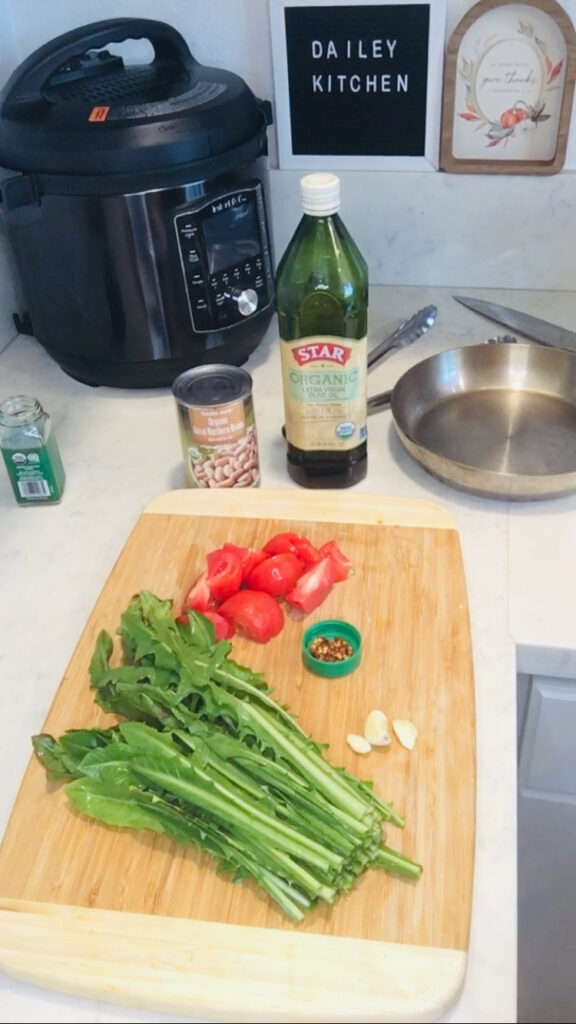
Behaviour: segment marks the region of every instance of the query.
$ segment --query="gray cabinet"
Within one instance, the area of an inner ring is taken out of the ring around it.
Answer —
[[[576,681],[559,678],[518,676],[519,747],[518,798],[518,1018],[521,1024],[559,1024],[576,1021]]]

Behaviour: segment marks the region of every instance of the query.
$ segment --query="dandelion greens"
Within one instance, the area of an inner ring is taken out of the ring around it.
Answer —
[[[89,668],[96,703],[122,720],[111,729],[72,729],[58,739],[45,734],[33,737],[33,746],[50,779],[66,781],[69,801],[79,811],[106,824],[153,831],[212,855],[238,881],[252,877],[294,922],[299,920],[320,901],[334,903],[368,867],[379,868],[413,881],[420,877],[422,866],[387,846],[381,829],[387,822],[403,827],[404,819],[367,784],[329,761],[322,746],[306,735],[290,711],[275,701],[264,678],[232,660],[228,641],[215,641],[212,623],[195,611],[188,612],[188,622],[176,622],[171,603],[144,590],[133,598],[120,621],[123,665],[111,666],[113,639],[104,630],[99,635]]]

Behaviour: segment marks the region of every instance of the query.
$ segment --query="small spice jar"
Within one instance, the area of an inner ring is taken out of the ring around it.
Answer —
[[[52,504],[60,501],[64,490],[65,474],[56,439],[53,431],[50,417],[36,398],[25,395],[15,395],[0,402],[0,447],[16,500],[21,505],[38,504]]]

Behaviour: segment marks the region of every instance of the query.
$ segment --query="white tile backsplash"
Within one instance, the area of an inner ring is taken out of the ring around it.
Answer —
[[[452,175],[421,172],[387,173],[341,172],[342,216],[368,261],[373,284],[568,290],[576,289],[576,172],[553,176]],[[276,255],[281,255],[299,216],[299,172],[275,171],[271,172],[272,214]]]

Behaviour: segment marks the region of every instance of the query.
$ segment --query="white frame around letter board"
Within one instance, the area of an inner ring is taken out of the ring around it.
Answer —
[[[446,24],[446,0],[269,0],[269,7],[275,95],[275,117],[279,164],[280,169],[363,170],[401,170],[434,171],[439,169],[439,161]],[[430,8],[425,135],[425,154],[421,156],[332,155],[294,154],[292,150],[290,105],[285,24],[284,12],[286,8],[306,7],[402,6],[424,4]]]

